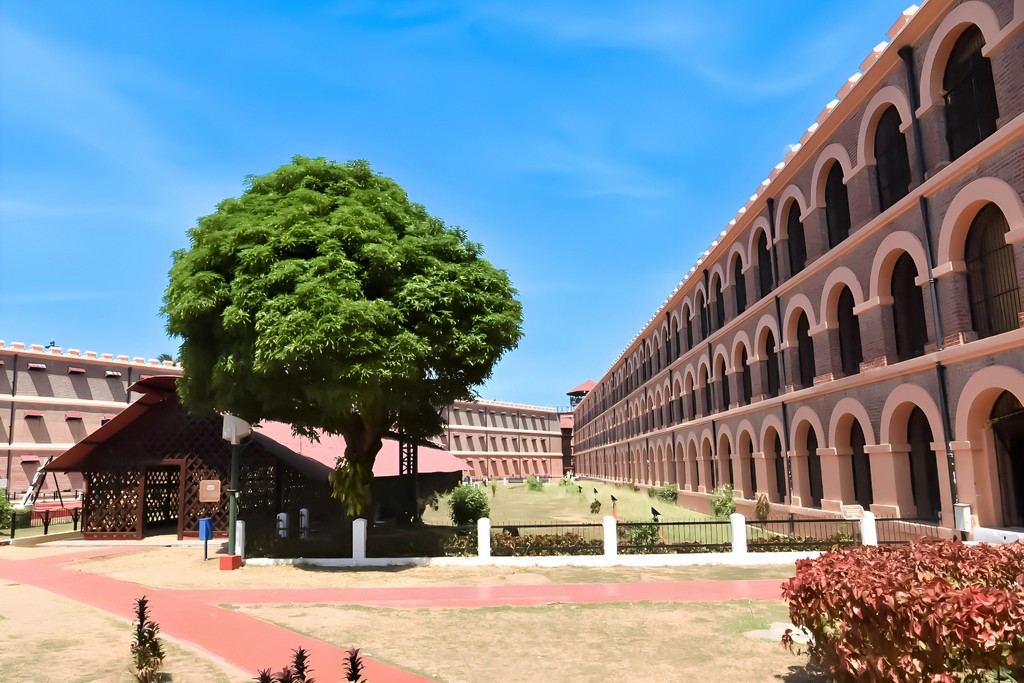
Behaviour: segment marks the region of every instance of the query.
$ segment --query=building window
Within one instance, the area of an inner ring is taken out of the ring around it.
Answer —
[[[970,26],[956,42],[946,66],[943,81],[946,121],[946,133],[951,159],[955,160],[996,131],[996,121],[999,116],[992,70],[990,60],[980,53],[986,41],[977,26]]]
[[[790,275],[794,276],[803,270],[806,264],[807,255],[803,224],[800,219],[799,207],[796,201],[791,201],[787,219],[787,233],[788,251],[790,259]]]
[[[758,272],[759,298],[763,298],[769,295],[772,289],[772,273],[766,232],[761,231],[758,238],[757,245],[757,262]]]
[[[848,237],[851,225],[848,192],[844,180],[843,170],[840,163],[834,162],[826,179],[825,192],[825,198],[826,220],[828,229],[829,247],[833,248],[839,244]]]
[[[745,284],[745,278],[742,267],[742,262],[738,254],[734,261],[733,276],[733,285],[735,294],[736,310],[737,315],[744,312],[747,304]]]
[[[771,455],[774,461],[774,465],[776,482],[776,496],[774,502],[781,503],[788,490],[785,469],[785,464],[780,437],[776,431],[772,446],[773,451]]]
[[[853,375],[859,373],[860,365],[863,361],[863,357],[859,321],[854,312],[854,299],[852,293],[848,287],[844,287],[839,297],[837,307],[838,331],[842,369],[844,376]]]
[[[796,337],[799,367],[799,379],[802,387],[812,386],[815,373],[815,363],[813,343],[809,335],[809,322],[805,312],[801,312],[797,325]]]
[[[720,402],[719,406],[722,411],[728,410],[730,402],[730,392],[728,378],[726,371],[725,359],[720,357],[716,370],[716,373],[719,379],[720,391]]]
[[[855,499],[859,505],[866,509],[873,503],[873,494],[872,490],[870,460],[865,448],[867,444],[863,430],[858,422],[854,421],[850,434],[850,442],[852,453],[853,486]]]
[[[699,311],[699,317],[700,327],[699,331],[701,340],[706,339],[710,331],[709,311],[705,300],[702,294],[698,295],[697,304]]]
[[[686,350],[689,351],[693,345],[693,340],[692,319],[688,310],[684,311],[685,325],[685,330]]]
[[[1012,246],[1006,243],[1005,236],[1009,229],[1006,218],[996,205],[989,203],[981,209],[972,223],[966,239],[965,250],[968,289],[973,326],[979,337],[983,338],[1018,328],[1021,306],[1015,259]]]
[[[742,383],[742,400],[743,404],[750,404],[752,397],[752,383],[751,370],[748,364],[748,355],[745,348],[741,348],[740,359]]]
[[[726,321],[725,310],[725,304],[722,286],[722,277],[716,278],[714,289],[715,303],[714,301],[715,317],[712,329],[719,329],[724,326]]]
[[[911,256],[904,252],[897,261],[893,270],[891,285],[892,296],[894,301],[892,315],[895,335],[897,358],[903,360],[923,355],[927,336],[927,330],[922,291],[915,281],[918,275],[917,268]]]
[[[816,508],[820,508],[823,495],[821,462],[820,457],[817,452],[818,446],[817,437],[813,428],[809,428],[806,441],[808,454],[807,452],[808,475],[811,503],[810,507]]]
[[[874,151],[876,163],[876,179],[880,206],[880,210],[884,211],[908,194],[911,177],[910,166],[905,135],[900,129],[901,123],[900,116],[895,106],[889,106],[882,115],[876,127],[874,143]]]
[[[779,369],[774,337],[772,333],[768,332],[765,344],[765,358],[767,374],[768,391],[768,395],[772,397],[778,396],[780,387],[779,376]]]
[[[909,417],[907,429],[908,439],[911,448],[909,459],[912,495],[916,506],[916,511],[918,519],[935,520],[939,519],[941,510],[938,471],[935,453],[932,448],[932,432],[926,416],[920,408],[915,407]]]

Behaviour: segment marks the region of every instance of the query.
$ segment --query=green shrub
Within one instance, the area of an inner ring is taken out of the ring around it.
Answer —
[[[505,532],[492,535],[492,556],[546,556],[579,555],[599,555],[603,553],[603,541],[598,539],[593,540],[584,538],[577,533],[525,535],[515,535]]]
[[[762,493],[757,496],[755,511],[755,516],[758,521],[766,521],[770,518],[771,510],[771,505],[767,495]]]
[[[732,484],[725,484],[720,486],[712,492],[710,503],[714,517],[721,520],[728,519],[730,515],[736,512],[736,506]]]
[[[590,504],[590,510],[592,514],[599,514],[601,510],[601,502],[596,499]]]
[[[528,491],[533,492],[542,492],[544,487],[543,482],[535,475],[530,475],[527,479],[527,485]]]
[[[497,488],[497,483],[496,479],[492,478],[490,482],[490,487],[492,495],[492,498],[496,496]]]
[[[159,625],[150,619],[150,612],[147,598],[144,596],[135,600],[135,612],[136,616],[135,631],[131,645],[131,652],[135,669],[135,675],[139,683],[153,683],[159,679],[158,671],[162,666],[165,655],[162,643],[158,636],[160,629]]]
[[[448,501],[450,518],[455,526],[471,524],[484,517],[488,517],[490,513],[488,501],[485,494],[480,488],[470,485],[459,485],[452,493]]]
[[[478,532],[474,529],[472,530],[458,531],[444,541],[442,551],[444,557],[465,557],[476,556],[478,551]]]
[[[6,491],[0,490],[0,528],[9,528],[13,514],[13,509],[6,497]]]
[[[660,552],[658,546],[663,544],[659,534],[659,525],[652,523],[640,524],[627,527],[619,526],[619,537],[623,541],[620,545],[631,546],[621,550],[628,554],[643,554]]]
[[[675,503],[678,499],[678,494],[679,490],[677,484],[672,483],[662,487],[655,487],[648,490],[648,495],[653,498],[667,502]]]

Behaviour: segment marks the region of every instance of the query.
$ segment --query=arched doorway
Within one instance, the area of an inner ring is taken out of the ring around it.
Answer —
[[[1002,506],[1003,525],[1009,527],[1024,527],[1024,408],[1016,397],[1005,390],[995,402],[989,418],[995,438],[996,460]]]
[[[908,419],[907,432],[910,448],[909,459],[912,495],[915,502],[917,519],[939,520],[941,506],[937,462],[932,446],[933,437],[931,427],[923,411],[915,406]]]
[[[784,501],[788,491],[785,468],[785,463],[783,459],[781,439],[779,434],[775,431],[772,446],[772,457],[774,461],[775,481],[776,483],[774,499],[772,502],[779,503]]]
[[[854,495],[857,503],[867,510],[873,502],[873,495],[871,477],[870,459],[865,449],[866,443],[864,432],[859,423],[855,420],[851,428],[850,437],[851,456],[853,475]]]
[[[808,428],[806,441],[807,449],[808,476],[811,502],[810,507],[820,508],[823,495],[822,480],[822,473],[820,457],[817,453],[818,445],[817,436],[813,428]]]

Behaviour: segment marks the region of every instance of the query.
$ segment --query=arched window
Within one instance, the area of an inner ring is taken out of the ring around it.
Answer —
[[[706,338],[709,332],[708,309],[703,294],[699,293],[696,299],[696,306],[699,317],[699,340],[702,340]]]
[[[800,219],[799,207],[796,201],[791,201],[787,219],[788,250],[790,261],[790,275],[795,275],[802,271],[806,264],[807,255],[803,224]]]
[[[692,350],[693,342],[692,318],[689,310],[684,310],[686,351]]]
[[[809,335],[809,322],[805,312],[801,312],[800,316],[797,322],[796,338],[799,366],[799,379],[802,387],[812,386],[815,373],[815,363],[813,343]]]
[[[673,317],[671,326],[672,330],[670,339],[675,343],[671,343],[669,347],[670,351],[670,359],[673,360],[677,359],[681,355],[680,334],[678,322]]]
[[[689,419],[694,419],[698,415],[697,404],[697,397],[696,388],[691,381],[689,384],[689,402],[690,412]]]
[[[943,81],[946,121],[946,133],[951,159],[954,160],[996,131],[996,121],[999,115],[990,59],[981,55],[981,50],[985,43],[982,33],[976,26],[970,26],[956,41],[946,66]]]
[[[1024,408],[1016,397],[1009,392],[1004,391],[997,399],[990,414],[990,422],[995,439],[997,470],[1003,520],[1003,527],[1024,527]]]
[[[859,373],[860,365],[863,361],[860,328],[858,317],[854,313],[854,299],[852,293],[848,287],[844,287],[839,297],[837,307],[838,331],[843,376],[847,376]]]
[[[773,335],[769,330],[765,344],[765,358],[767,375],[768,391],[768,395],[772,397],[778,396],[780,387],[778,359]]]
[[[820,457],[817,453],[818,445],[816,434],[813,429],[809,427],[806,441],[808,454],[807,455],[808,474],[811,502],[810,507],[816,508],[820,508],[823,495],[822,482],[822,474]]]
[[[931,429],[926,416],[920,408],[915,407],[909,417],[907,429],[910,447],[909,462],[910,466],[911,488],[916,507],[916,516],[921,519],[936,520],[940,517],[941,506],[936,457],[931,445],[933,439]]]
[[[867,510],[873,502],[873,497],[871,477],[870,459],[865,449],[866,443],[865,435],[859,423],[855,419],[850,434],[850,444],[852,452],[852,462],[854,495],[857,503]]]
[[[734,261],[733,274],[733,285],[735,294],[736,310],[737,315],[743,313],[746,307],[747,301],[745,285],[745,277],[743,271],[741,258],[737,255]]]
[[[874,151],[876,163],[876,177],[880,208],[881,211],[885,211],[908,193],[911,175],[906,139],[901,129],[901,118],[895,106],[889,106],[882,115],[876,127],[874,143]]]
[[[745,347],[740,351],[740,358],[742,385],[742,404],[749,404],[752,398],[752,383],[751,370],[748,364],[748,357]]]
[[[720,399],[719,408],[723,411],[727,410],[731,401],[730,397],[729,380],[726,371],[725,359],[720,357],[716,369],[716,374],[718,378]]]
[[[972,223],[965,242],[965,257],[967,268],[967,280],[973,327],[980,338],[1016,329],[1019,325],[1018,316],[1021,305],[1013,247],[1005,242],[1005,236],[1009,229],[1006,218],[996,205],[990,203],[983,207]]]
[[[776,498],[773,502],[779,503],[783,501],[788,490],[785,469],[785,463],[782,451],[782,446],[779,434],[776,431],[772,446],[773,450],[775,467],[776,491],[777,493]]]
[[[843,169],[839,162],[834,162],[827,177],[824,191],[825,198],[826,220],[828,229],[829,247],[833,248],[848,237],[851,225],[849,202],[847,188],[844,181]]]
[[[891,284],[892,296],[894,300],[892,313],[897,355],[898,361],[923,355],[927,336],[926,323],[922,291],[915,281],[918,275],[917,268],[913,260],[908,253],[904,252],[897,261],[893,270]]]
[[[725,317],[725,304],[722,286],[722,278],[720,277],[715,280],[714,293],[715,300],[714,304],[715,314],[712,324],[712,329],[719,329],[724,326],[726,321]]]
[[[701,372],[702,381],[703,381],[705,414],[710,414],[714,407],[713,398],[713,394],[711,378],[708,375],[707,369]]]
[[[761,231],[758,238],[756,250],[757,250],[757,260],[759,293],[759,297],[763,298],[769,295],[772,290],[772,270],[768,245],[767,235],[765,231]]]

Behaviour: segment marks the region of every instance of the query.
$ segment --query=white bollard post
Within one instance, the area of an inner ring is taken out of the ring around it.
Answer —
[[[288,513],[281,512],[277,516],[277,531],[280,538],[288,538]]]
[[[864,511],[863,516],[860,521],[860,532],[862,540],[862,545],[867,546],[878,546],[878,541],[876,520],[875,513],[868,511]]]
[[[604,555],[607,557],[613,557],[617,555],[617,525],[615,517],[609,515],[603,517],[603,535]]]
[[[236,552],[241,559],[241,561],[244,565],[245,559],[245,524],[244,520],[236,520]]]
[[[367,559],[366,558],[367,519],[359,518],[352,521],[352,556],[353,560],[359,561]]]
[[[491,556],[491,527],[489,518],[484,517],[477,520],[478,542],[478,558],[489,559]]]
[[[309,533],[309,512],[308,508],[302,508],[299,512],[299,535],[300,539],[304,540],[308,539]]]
[[[730,514],[732,553],[745,554],[747,550],[746,521],[744,515],[737,513]]]

